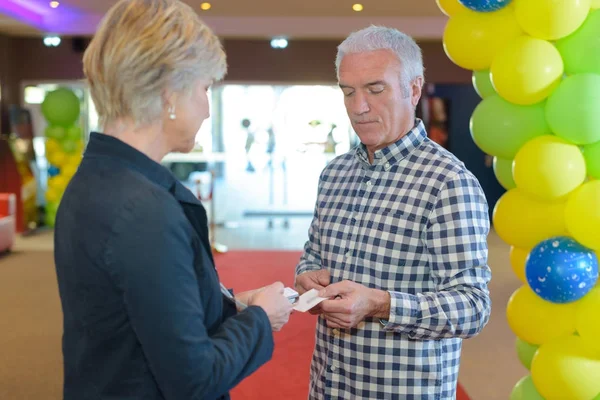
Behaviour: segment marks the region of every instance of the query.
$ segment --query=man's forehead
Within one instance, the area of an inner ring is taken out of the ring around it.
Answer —
[[[385,78],[395,74],[399,69],[399,63],[396,57],[390,51],[389,55],[385,53],[376,54],[375,52],[370,52],[366,53],[354,53],[346,55],[341,62],[339,70],[339,79],[341,84],[352,81],[352,83],[366,84],[366,83],[385,80]]]

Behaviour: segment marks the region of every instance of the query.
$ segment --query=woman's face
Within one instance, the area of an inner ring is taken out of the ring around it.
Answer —
[[[211,84],[208,80],[198,80],[193,85],[189,93],[177,97],[174,102],[175,107],[174,109],[175,119],[171,119],[168,111],[166,117],[164,124],[170,151],[187,153],[194,149],[196,136],[199,131],[202,124],[210,115],[209,103],[207,92]]]

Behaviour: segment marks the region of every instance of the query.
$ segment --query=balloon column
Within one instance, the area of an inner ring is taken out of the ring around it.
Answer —
[[[600,0],[437,0],[439,7],[449,18],[444,32],[443,43],[446,54],[458,66],[473,71],[473,84],[482,99],[472,114],[470,127],[473,140],[482,151],[494,157],[494,171],[501,185],[507,190],[494,207],[493,224],[498,236],[511,246],[510,257],[512,269],[523,283],[512,295],[505,309],[509,325],[516,337],[516,353],[529,374],[514,384],[510,400],[544,399],[549,400],[585,400],[600,399],[600,287],[598,283],[598,255],[600,251],[600,103]]]
[[[82,130],[79,124],[80,106],[80,101],[72,90],[65,88],[60,88],[47,94],[42,104],[42,112],[48,123],[45,133],[46,143],[46,158],[49,164],[48,173],[48,185],[46,193],[46,224],[53,227],[60,200],[68,183],[77,170],[81,159],[83,148]]]

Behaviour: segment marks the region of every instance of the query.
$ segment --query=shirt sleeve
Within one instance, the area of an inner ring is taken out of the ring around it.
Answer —
[[[427,223],[424,239],[429,254],[431,275],[435,282],[437,291],[413,294],[390,291],[391,300],[389,321],[382,321],[385,330],[408,334],[410,338],[425,340],[454,337],[467,338],[478,334],[488,322],[491,309],[491,302],[487,285],[491,278],[491,271],[487,264],[487,237],[490,227],[487,201],[477,180],[469,172],[461,172],[447,181],[442,188]]]
[[[297,266],[295,272],[296,276],[306,272],[318,270],[323,268],[321,260],[320,226],[319,221],[319,196],[317,196],[317,200],[315,205],[313,218],[309,230],[309,239],[305,244],[303,253]],[[318,193],[321,191],[321,177],[320,179]]]
[[[226,394],[238,383],[271,358],[274,346],[272,333],[268,317],[260,307],[249,307],[242,312],[224,320],[220,326],[209,333],[203,321],[209,306],[221,305],[222,299],[218,288],[214,291],[220,297],[209,304],[203,304],[199,291],[212,289],[199,284],[198,276],[194,268],[193,229],[176,202],[161,201],[146,193],[144,199],[139,199],[126,210],[125,215],[114,228],[114,234],[107,245],[107,259],[114,267],[116,278],[122,292],[131,327],[135,331],[151,370],[165,398],[170,400],[181,399],[212,399]]]

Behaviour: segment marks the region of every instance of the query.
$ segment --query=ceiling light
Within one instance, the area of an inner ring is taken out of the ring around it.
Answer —
[[[200,6],[202,10],[206,11],[210,9],[211,8],[211,4],[207,2],[204,2],[203,4],[202,2]]]
[[[43,39],[45,46],[50,47],[56,47],[60,45],[61,41],[60,37],[56,36],[48,36]]]
[[[288,41],[286,38],[282,37],[276,37],[271,40],[271,47],[275,49],[283,49],[287,47],[288,45]]]
[[[353,5],[352,8],[354,11],[358,12],[362,11],[364,7],[363,6],[362,4],[358,3],[357,3]]]
[[[51,1],[49,4],[51,8],[56,8],[61,4],[57,1]]]

